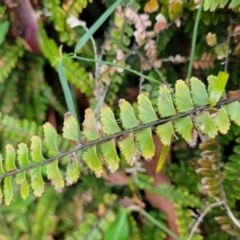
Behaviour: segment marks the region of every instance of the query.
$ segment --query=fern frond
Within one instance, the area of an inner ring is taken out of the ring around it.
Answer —
[[[202,59],[196,60],[193,62],[193,67],[198,70],[199,69],[205,70],[206,69],[214,68],[214,60],[216,59],[216,55],[215,55],[208,53],[204,53],[201,58]]]
[[[118,154],[117,147],[118,137],[120,142],[120,147],[123,155],[130,164],[134,161],[136,153],[132,150],[136,148],[146,160],[153,157],[155,149],[152,137],[152,128],[157,125],[157,133],[165,146],[169,146],[171,142],[171,137],[177,132],[189,143],[195,142],[196,134],[195,127],[200,132],[207,134],[210,138],[214,138],[218,132],[227,132],[230,124],[229,118],[240,126],[239,118],[240,110],[240,106],[239,99],[231,99],[219,101],[224,91],[227,77],[224,73],[220,73],[218,77],[210,76],[209,81],[208,93],[202,82],[196,78],[190,78],[191,87],[190,91],[186,85],[181,79],[175,85],[174,103],[169,89],[164,86],[160,86],[158,106],[158,112],[156,112],[147,96],[140,94],[138,98],[138,119],[135,115],[131,106],[124,100],[120,101],[120,117],[122,126],[117,122],[112,110],[106,106],[101,107],[100,120],[101,126],[100,130],[95,116],[91,109],[87,109],[85,119],[83,125],[83,134],[85,137],[85,143],[81,145],[77,134],[78,126],[77,122],[72,115],[64,119],[63,138],[74,141],[77,147],[67,152],[60,151],[58,141],[59,136],[51,125],[47,123],[43,126],[44,132],[44,138],[33,136],[31,139],[31,144],[30,149],[26,148],[21,158],[27,158],[27,163],[23,167],[19,161],[19,149],[15,155],[15,151],[9,144],[6,149],[8,158],[3,161],[3,173],[0,177],[0,179],[5,178],[4,183],[5,204],[9,204],[13,195],[12,184],[12,179],[15,174],[23,173],[30,174],[31,180],[31,186],[36,196],[41,196],[44,190],[44,183],[42,175],[42,165],[47,164],[47,177],[51,180],[57,191],[61,190],[66,184],[70,185],[78,180],[80,172],[78,161],[81,157],[89,168],[98,176],[102,174],[102,161],[104,161],[110,171],[115,172],[118,168],[120,160]],[[67,156],[71,157],[66,169],[67,174],[64,178],[58,167],[58,160]],[[18,183],[27,185],[24,174],[18,179]],[[47,159],[43,154],[43,149],[47,149]],[[214,173],[215,169],[211,169],[206,172]],[[159,118],[159,114],[161,117],[172,116],[168,118]],[[130,148],[128,144],[136,146]],[[27,192],[24,192],[24,196],[27,196]],[[211,105],[204,105],[209,102]],[[77,154],[78,150],[82,153]],[[185,91],[184,95],[180,94]],[[123,141],[120,137],[124,137]]]
[[[16,44],[10,46],[9,44],[5,43],[3,47],[1,47],[0,54],[1,58],[0,63],[0,83],[4,81],[8,76],[13,68],[15,67],[17,62],[19,58],[23,56],[24,51],[24,47],[22,43],[19,41],[17,41]]]

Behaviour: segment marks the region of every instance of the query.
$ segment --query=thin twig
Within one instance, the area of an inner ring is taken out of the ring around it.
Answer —
[[[223,202],[225,201],[218,201],[220,202],[216,202],[209,205],[208,206],[202,213],[199,217],[197,221],[195,223],[187,240],[191,240],[196,230],[199,226],[203,219],[208,213],[212,208],[219,206],[225,203]]]

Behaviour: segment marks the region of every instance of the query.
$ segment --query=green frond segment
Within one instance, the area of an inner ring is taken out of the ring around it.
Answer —
[[[30,165],[29,157],[29,153],[27,145],[25,143],[21,143],[18,145],[17,154],[17,158],[19,166],[22,168],[26,167]]]
[[[14,171],[16,169],[15,162],[16,153],[13,147],[13,146],[8,144],[6,147],[6,151],[5,164],[6,171],[9,172]]]
[[[15,45],[10,46],[6,44],[2,45],[0,51],[1,60],[0,77],[0,83],[2,83],[8,77],[12,70],[16,65],[20,57],[22,57],[24,53],[24,45],[19,41],[17,41]]]
[[[123,127],[125,130],[134,128],[138,126],[138,119],[137,121],[136,117],[134,113],[134,110],[130,103],[123,99],[120,99],[119,102],[120,112],[120,116]]]
[[[176,115],[176,110],[174,106],[172,96],[169,89],[166,85],[164,85],[159,87],[158,105],[158,111],[161,117],[168,117]]]
[[[71,157],[71,161],[68,165],[67,167],[65,181],[66,181],[66,185],[68,185],[68,186],[73,184],[73,183],[77,182],[78,178],[79,180],[80,174],[80,167],[78,161],[77,156],[76,154],[72,154]]]
[[[152,136],[152,130],[151,128],[147,128],[142,130],[141,130],[135,133],[135,137],[137,141],[137,143],[139,147],[143,157],[147,160],[151,160],[155,153],[155,147]]]
[[[44,181],[43,181],[41,166],[38,166],[34,168],[35,169],[30,170],[31,183],[31,186],[33,190],[34,195],[38,197],[39,197],[43,194],[44,190]]]
[[[158,136],[163,144],[163,145],[167,145],[170,146],[171,142],[172,136],[175,135],[174,129],[171,121],[160,125],[156,127],[156,131]]]
[[[0,155],[0,175],[3,175],[5,172],[3,168],[3,163],[2,165],[3,159],[2,155]],[[0,206],[2,203],[3,195],[1,187],[1,178],[0,180]]]
[[[83,124],[82,123],[83,129],[83,134],[87,141],[91,142],[92,141],[99,139],[101,136],[98,129],[97,124],[96,118],[92,110],[88,108],[85,112],[85,116]]]
[[[78,130],[79,127],[77,121],[74,117],[73,115],[69,115],[71,116],[66,116],[64,120],[63,132],[63,136],[65,139],[72,140],[76,142],[80,142],[80,140],[78,134],[79,131]]]
[[[210,106],[215,106],[216,104],[220,99],[224,91],[229,75],[228,73],[224,72],[219,72],[219,73],[217,77],[212,86],[212,88],[210,92],[209,91],[210,96],[209,98]]]
[[[113,138],[112,140],[102,143],[101,142],[100,148],[101,146],[101,151],[105,161],[108,166],[108,169],[112,172],[110,173],[115,173],[118,168],[120,160],[117,153],[115,144],[115,140]]]
[[[197,78],[196,77],[192,77],[190,80],[191,90],[192,99],[195,106],[199,107],[200,106],[208,105],[209,103],[209,99],[207,91],[205,86],[202,81],[201,81]]]
[[[192,143],[194,143],[193,128],[193,123],[190,116],[186,116],[186,117],[181,118],[174,121],[174,126],[176,131],[183,137],[185,141],[191,144]]]
[[[160,172],[165,162],[169,152],[170,148],[170,146],[168,145],[163,145],[160,155],[157,165],[156,171],[157,173]]]
[[[201,132],[207,135],[208,135],[208,137],[212,139],[215,138],[218,132],[218,130],[214,123],[214,122],[209,113],[210,112],[205,112],[195,117],[195,122]]]
[[[175,87],[175,103],[177,108],[180,113],[186,112],[191,110],[195,108],[194,107],[191,97],[189,89],[185,82],[182,80],[177,80]]]
[[[30,186],[26,178],[26,172],[24,171],[19,173],[18,173],[15,178],[15,182],[19,185],[20,185],[20,193],[22,198],[25,199],[29,196],[30,192]]]
[[[230,103],[224,106],[224,108],[229,117],[233,122],[239,126],[240,126],[240,103],[238,102],[234,102]]]
[[[121,152],[128,164],[133,165],[136,159],[137,155],[137,150],[136,145],[134,140],[134,136],[133,133],[130,133],[127,137],[123,137],[121,140],[120,138],[118,142],[120,149]]]
[[[100,177],[102,175],[103,169],[102,165],[98,156],[97,149],[97,147],[96,146],[92,146],[88,148],[87,148],[84,153],[83,152],[82,158],[86,165],[94,172],[97,177]]]
[[[57,133],[56,131],[50,123],[47,123],[43,125],[44,134],[44,138],[45,144],[48,150],[49,150],[48,153],[49,157],[51,157],[59,155],[59,151],[57,145]]]
[[[44,158],[42,154],[42,143],[41,139],[37,136],[33,136],[31,139],[31,155],[32,159],[35,163],[40,162],[44,160]]]
[[[13,194],[12,181],[12,176],[9,176],[5,178],[4,181],[4,198],[6,206],[9,206],[13,198]]]
[[[221,108],[221,109],[217,111],[216,116],[213,117],[213,120],[220,133],[224,134],[228,134],[227,133],[230,128],[230,121],[228,116],[224,107]]]
[[[47,165],[46,170],[47,175],[48,179],[50,179],[55,188],[57,192],[61,192],[64,186],[64,181],[62,176],[59,170],[58,165],[58,161],[56,160]]]
[[[107,106],[103,106],[100,111],[100,119],[102,124],[102,128],[105,135],[109,136],[120,132],[121,130],[117,123],[112,110]]]
[[[156,121],[158,118],[153,108],[152,104],[150,100],[146,95],[142,94],[141,93],[138,97],[138,104],[139,118],[142,123],[145,124]]]

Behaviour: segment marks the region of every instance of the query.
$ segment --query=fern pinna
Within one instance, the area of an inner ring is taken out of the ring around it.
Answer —
[[[153,126],[164,145],[160,159],[160,163],[157,170],[160,170],[172,139],[178,133],[192,146],[196,143],[199,132],[205,134],[210,138],[215,138],[218,132],[226,134],[230,126],[230,119],[240,126],[240,107],[239,98],[229,99],[223,97],[224,90],[228,77],[228,73],[220,72],[218,76],[208,76],[208,90],[199,79],[193,77],[189,80],[190,88],[182,79],[176,82],[174,94],[168,86],[160,85],[157,106],[153,106],[148,97],[143,94],[139,94],[137,108],[139,117],[136,117],[134,109],[126,100],[122,99],[119,102],[121,126],[115,118],[113,111],[107,106],[102,106],[100,113],[100,123],[91,109],[86,110],[83,129],[84,142],[80,142],[78,134],[79,127],[75,118],[70,114],[65,115],[62,137],[75,143],[75,147],[64,153],[58,146],[58,135],[53,126],[46,122],[43,127],[44,135],[43,139],[37,136],[33,136],[29,147],[24,143],[20,143],[16,150],[10,145],[6,146],[5,159],[0,158],[0,179],[3,183],[1,186],[0,199],[4,198],[5,204],[9,205],[13,197],[13,178],[19,186],[22,198],[26,198],[29,194],[31,188],[35,196],[41,196],[44,191],[44,181],[42,167],[46,163],[46,177],[51,180],[57,191],[61,191],[65,185],[70,185],[79,180],[81,159],[97,176],[101,176],[104,164],[113,173],[118,169],[120,161],[117,144],[123,156],[130,165],[133,165],[138,153],[148,160],[154,156],[155,149],[152,137]],[[58,160],[64,159],[68,161],[65,178],[59,170]]]

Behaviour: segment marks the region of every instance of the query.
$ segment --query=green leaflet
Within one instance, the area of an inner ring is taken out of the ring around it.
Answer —
[[[238,102],[232,102],[232,103],[225,105],[224,108],[226,111],[230,119],[239,126],[240,126],[240,103]]]
[[[48,153],[50,157],[51,157],[59,155],[59,153],[57,145],[57,133],[56,131],[50,123],[47,123],[43,125],[44,134],[44,138],[45,144],[47,148],[49,151]]]
[[[150,100],[146,95],[142,94],[141,93],[138,97],[138,104],[139,118],[142,123],[145,124],[156,121],[158,118],[152,106],[152,104]]]
[[[170,145],[163,145],[163,147],[161,151],[160,157],[158,161],[156,171],[157,173],[160,172],[163,166],[163,164],[164,164],[167,157],[170,149]]]
[[[220,133],[225,134],[227,133],[230,127],[230,122],[227,114],[224,107],[223,107],[217,112],[215,117],[213,117],[213,120],[218,129]]]
[[[126,209],[122,208],[120,208],[114,221],[112,222],[104,233],[104,237],[103,240],[127,240],[129,239],[130,229],[128,217],[128,212]]]
[[[189,111],[193,109],[195,109],[194,108],[191,97],[189,89],[186,84],[183,80],[177,80],[175,87],[175,100],[176,106],[179,112],[181,113]]]
[[[214,123],[209,113],[210,112],[204,112],[204,113],[195,117],[195,122],[198,127],[202,133],[203,133],[209,136],[209,138],[215,138],[217,134],[218,133],[217,128]]]
[[[88,109],[85,110],[85,116],[84,121],[82,125],[83,125],[83,134],[87,141],[93,141],[99,139],[101,136],[98,130],[97,126],[97,122],[94,114],[92,110],[88,108]]]
[[[8,20],[2,21],[4,20],[1,20],[0,25],[0,47],[5,40],[5,38],[9,29],[10,23]]]
[[[3,159],[2,155],[0,155],[0,175],[3,175],[5,172],[2,165]],[[3,194],[1,188],[1,178],[0,181],[0,206],[2,202]]]
[[[113,139],[111,140],[100,144],[101,148],[101,151],[105,161],[108,166],[108,168],[111,172],[112,173],[116,172],[117,168],[118,170],[119,162],[120,160],[116,151],[115,140]]]
[[[12,200],[13,196],[12,181],[12,176],[9,176],[5,178],[4,181],[4,197],[5,203],[8,207],[9,206]]]
[[[80,141],[78,134],[79,130],[78,124],[76,120],[73,115],[70,115],[66,114],[65,116],[63,130],[63,136],[65,139],[72,140],[77,142],[81,142]]]
[[[168,11],[170,20],[174,20],[182,13],[183,9],[183,1],[181,0],[172,0],[170,1],[169,2]]]
[[[151,128],[147,128],[136,132],[135,136],[140,149],[143,157],[147,160],[151,159],[154,156],[155,152],[155,148],[152,136],[152,132]]]
[[[40,138],[36,136],[33,136],[31,139],[31,156],[34,162],[39,162],[44,160],[44,158],[42,154],[42,143]]]
[[[115,119],[114,115],[112,111],[109,107],[105,106],[103,106],[100,111],[100,117],[103,129],[104,134],[108,136],[109,135],[115,134],[120,132],[121,130],[118,125]]]
[[[230,3],[229,8],[234,8],[240,4],[240,2],[237,0],[232,0]]]
[[[138,126],[138,122],[134,113],[133,107],[130,104],[130,103],[123,99],[120,99],[119,102],[120,112],[120,116],[124,129],[130,129],[134,128]]]
[[[67,167],[65,181],[66,179],[66,185],[71,185],[76,182],[79,178],[80,174],[80,169],[76,154],[72,155],[71,156],[71,163],[68,164]]]
[[[15,180],[18,185],[20,185],[20,190],[21,196],[24,200],[25,199],[29,196],[30,191],[30,187],[28,182],[26,178],[26,172],[24,171],[25,172],[21,172],[16,175]]]
[[[47,175],[48,179],[50,179],[55,188],[57,192],[61,192],[64,186],[64,183],[63,178],[59,170],[58,165],[58,161],[56,160],[47,165],[46,170]]]
[[[16,169],[15,162],[15,158],[16,154],[14,149],[13,146],[8,144],[6,147],[6,152],[5,163],[5,167],[7,172],[10,172]]]
[[[102,175],[103,171],[102,165],[99,159],[97,152],[97,148],[94,144],[94,146],[89,147],[83,154],[82,158],[83,160],[92,171],[94,171],[95,175],[98,177],[100,177]]]
[[[175,130],[189,143],[193,143],[194,141],[192,134],[193,132],[193,124],[190,116],[186,116],[186,117],[181,118],[174,121]]]
[[[44,191],[44,183],[41,172],[41,166],[37,166],[37,167],[31,170],[30,171],[31,181],[31,185],[34,192],[33,192],[35,196],[40,197]]]
[[[18,146],[17,153],[17,157],[18,163],[21,168],[26,167],[30,165],[30,162],[28,156],[28,148],[26,144],[22,143],[21,142]]]
[[[209,103],[209,99],[208,94],[206,88],[207,87],[203,84],[204,83],[195,77],[193,77],[190,79],[191,91],[192,99],[195,106],[199,107],[200,106],[208,105]]]
[[[220,8],[224,8],[225,6],[228,2],[228,0],[220,0],[219,6]]]
[[[173,102],[171,94],[169,88],[165,85],[159,87],[158,107],[158,111],[161,117],[169,117],[175,115],[176,115],[176,110],[173,104]]]
[[[118,142],[121,152],[126,160],[128,164],[133,165],[135,161],[137,154],[136,145],[135,145],[133,133],[131,133],[126,137],[124,136],[122,140],[121,138]]]
[[[219,73],[216,79],[213,84],[211,89],[209,93],[210,93],[209,102],[210,100],[210,106],[215,106],[216,104],[220,99],[224,91],[229,75],[228,73],[223,72],[219,72]]]
[[[156,131],[158,136],[161,140],[161,141],[163,144],[164,145],[168,145],[168,147],[171,143],[172,134],[173,135],[175,134],[172,123],[171,121],[160,125],[156,127]]]

